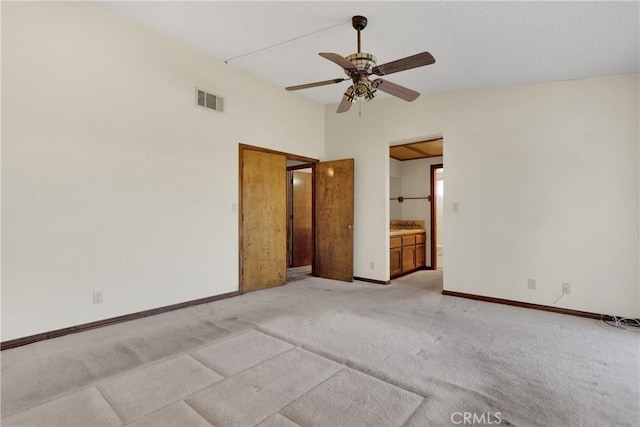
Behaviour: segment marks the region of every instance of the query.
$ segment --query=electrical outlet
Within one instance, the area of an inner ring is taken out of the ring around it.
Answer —
[[[537,289],[536,288],[536,280],[534,279],[528,279],[528,289],[533,290]]]
[[[375,268],[375,264],[372,260],[372,262],[370,262],[370,269],[374,270]]]
[[[93,292],[93,303],[94,305],[98,304],[102,304],[102,292],[100,291],[95,291],[97,292]]]
[[[562,294],[570,294],[571,292],[571,287],[569,283],[565,282],[563,282],[562,285]]]
[[[459,204],[458,202],[454,202],[452,205],[452,210],[454,213],[458,213],[459,211]]]

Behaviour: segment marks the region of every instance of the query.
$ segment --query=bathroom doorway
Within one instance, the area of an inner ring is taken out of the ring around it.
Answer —
[[[444,260],[443,233],[443,217],[444,205],[443,201],[444,195],[444,171],[443,164],[431,165],[431,254],[431,265],[433,269],[443,271]]]

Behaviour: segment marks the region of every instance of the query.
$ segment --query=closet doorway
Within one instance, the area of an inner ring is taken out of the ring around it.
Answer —
[[[287,282],[297,281],[311,276],[312,272],[314,242],[313,235],[313,170],[311,164],[302,164],[287,167]]]
[[[311,233],[313,237],[312,262],[312,276],[344,281],[353,281],[354,159],[348,159],[320,162],[315,159],[239,143],[239,289],[241,293],[284,285],[287,281],[288,254],[287,243],[288,234],[287,195],[287,160],[293,160],[312,167],[312,218]]]

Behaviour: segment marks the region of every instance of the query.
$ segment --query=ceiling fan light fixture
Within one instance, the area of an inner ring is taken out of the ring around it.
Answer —
[[[356,93],[354,89],[354,85],[348,87],[343,96],[343,101],[351,102],[355,102],[356,100]]]
[[[356,95],[359,98],[363,98],[369,101],[375,97],[375,89],[372,89],[368,81],[367,83],[361,82],[356,83],[353,87]]]
[[[352,102],[356,102],[358,99],[362,98],[368,101],[372,100],[376,94],[376,90],[371,87],[371,85],[362,82],[358,82],[348,87],[346,91],[343,96],[343,101]]]

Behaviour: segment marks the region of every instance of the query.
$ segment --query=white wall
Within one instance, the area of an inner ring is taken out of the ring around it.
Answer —
[[[367,271],[370,260],[381,266],[389,256],[387,247],[388,193],[381,195],[381,189],[388,188],[389,167],[387,146],[403,140],[416,140],[429,135],[442,134],[446,143],[445,242],[446,247],[444,288],[448,290],[548,305],[561,295],[561,282],[571,282],[572,293],[563,297],[555,306],[585,311],[639,317],[640,313],[639,271],[639,139],[638,74],[602,78],[424,95],[412,104],[393,99],[378,99],[368,104],[362,118],[351,112],[339,115],[333,113],[334,106],[326,106],[326,153],[329,158],[356,157],[356,274],[382,280],[388,277],[388,270]],[[537,291],[527,289],[527,278],[537,279]],[[460,212],[453,215],[451,208],[453,202],[459,203]]]
[[[400,178],[402,175],[402,166],[403,162],[392,158],[389,158],[389,171],[390,177],[396,177]]]
[[[402,162],[393,158],[389,158],[389,194],[390,198],[396,198],[402,195]],[[390,202],[390,219],[402,220],[402,204],[395,200]]]
[[[2,341],[189,300],[238,290],[238,222],[232,207],[238,200],[238,142],[319,158],[324,157],[324,111],[323,107],[126,20],[95,4],[68,2],[31,3],[2,2],[2,305]],[[221,114],[195,107],[194,90],[196,86],[225,97],[225,112]],[[103,305],[92,305],[92,291],[103,291]]]

